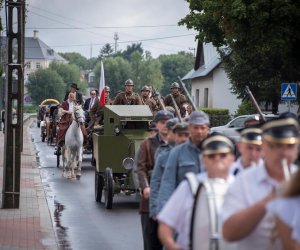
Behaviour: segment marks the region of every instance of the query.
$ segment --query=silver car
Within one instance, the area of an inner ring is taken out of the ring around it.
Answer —
[[[237,130],[241,129],[245,127],[245,121],[251,118],[256,119],[254,120],[259,120],[259,115],[257,114],[253,114],[249,115],[245,115],[239,116],[233,119],[225,125],[221,126],[213,127],[211,128],[211,132],[216,132],[221,133],[227,136],[236,141],[238,141],[239,138],[239,134]],[[278,115],[270,114],[264,114],[266,121],[274,119],[278,117]]]

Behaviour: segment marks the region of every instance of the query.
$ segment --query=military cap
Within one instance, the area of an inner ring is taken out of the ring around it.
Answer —
[[[171,88],[169,89],[178,88],[180,89],[180,85],[176,82],[175,82],[171,84]]]
[[[210,123],[208,115],[205,112],[201,111],[192,111],[192,113],[190,115],[188,120],[189,124],[196,125],[209,125]]]
[[[188,123],[184,122],[178,122],[178,123],[174,125],[172,129],[173,131],[173,133],[181,133],[183,132],[188,133],[187,127],[188,129]]]
[[[153,122],[151,122],[149,127],[148,130],[149,131],[156,131],[159,129],[156,128],[156,124]]]
[[[105,86],[105,90],[106,92],[110,92],[110,87],[109,86]]]
[[[174,116],[171,112],[165,110],[162,110],[158,111],[155,115],[153,120],[155,123],[161,120],[168,120],[175,117]]]
[[[134,84],[132,80],[131,79],[127,79],[124,84],[126,86],[134,86]]]
[[[168,129],[172,129],[179,121],[178,118],[172,118],[168,120],[166,126]]]
[[[214,133],[215,134],[212,134],[204,140],[201,146],[202,154],[205,155],[209,155],[225,153],[233,153],[234,151],[234,143],[227,137],[223,135]]]
[[[150,88],[146,85],[142,87],[141,91],[150,91]]]
[[[293,118],[287,118],[283,117],[278,119],[269,121],[265,123],[262,127],[262,133],[263,131],[262,137],[263,139],[268,141],[273,142],[284,144],[294,144],[298,142],[299,142],[299,125],[297,121]]]
[[[252,144],[261,145],[262,143],[262,131],[260,128],[254,127],[249,127],[242,129],[240,132],[240,137],[241,135],[240,141],[245,143]]]

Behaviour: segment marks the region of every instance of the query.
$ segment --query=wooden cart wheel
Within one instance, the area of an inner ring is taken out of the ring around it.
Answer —
[[[57,167],[58,169],[60,165],[60,161],[61,149],[59,146],[56,151],[57,161]]]
[[[111,168],[106,168],[105,173],[105,185],[104,189],[105,193],[105,205],[106,209],[110,209],[112,208],[113,194],[113,176]]]
[[[95,171],[95,198],[96,202],[101,202],[103,187],[104,183],[103,176],[99,173]]]

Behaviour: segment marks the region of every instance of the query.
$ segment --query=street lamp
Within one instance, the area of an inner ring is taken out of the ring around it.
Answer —
[[[195,58],[196,50],[195,48],[191,48],[190,46],[189,50],[193,51],[193,55]]]

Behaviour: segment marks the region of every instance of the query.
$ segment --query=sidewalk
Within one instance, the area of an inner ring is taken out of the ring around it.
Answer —
[[[23,134],[23,151],[21,157],[21,178],[20,209],[1,209],[2,205],[3,166],[4,144],[4,136],[3,131],[0,131],[0,187],[1,191],[0,198],[0,250],[13,250],[26,249],[30,250],[39,249],[51,250],[58,249],[52,222],[39,171],[33,146],[28,129],[28,127],[30,120],[24,122],[25,124]]]

